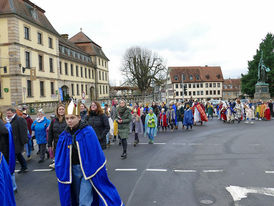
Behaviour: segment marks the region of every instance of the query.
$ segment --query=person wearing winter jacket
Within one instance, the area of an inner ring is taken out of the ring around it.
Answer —
[[[35,135],[36,141],[39,147],[40,155],[40,160],[37,162],[40,163],[44,162],[46,151],[48,155],[48,153],[46,147],[47,141],[46,137],[47,133],[46,130],[47,128],[50,124],[50,120],[47,119],[44,115],[44,113],[42,109],[39,109],[37,114],[37,118],[33,123],[31,127],[32,130],[35,131]]]
[[[48,145],[49,151],[53,151],[53,154],[55,154],[56,148],[58,142],[59,136],[65,129],[67,126],[65,119],[65,105],[61,103],[62,104],[58,104],[56,111],[56,117],[51,121],[48,132]],[[49,167],[54,168],[55,166],[54,161],[49,166]]]
[[[80,106],[80,115],[82,120],[85,120],[86,117],[88,112],[88,109],[84,103],[81,103]]]
[[[134,143],[134,147],[136,147],[136,146],[139,142],[139,138],[138,134],[142,134],[143,132],[143,124],[141,118],[138,114],[138,110],[134,109],[133,112],[132,119],[130,127],[130,131],[133,132],[134,132],[135,138]]]
[[[176,114],[172,104],[170,104],[169,109],[167,111],[167,117],[168,125],[169,125],[171,130],[174,131],[174,129],[176,125],[176,121],[175,117],[176,119]]]
[[[26,145],[27,158],[29,158],[26,160],[30,160],[31,158],[31,153],[33,146],[32,133],[31,126],[33,122],[32,118],[28,115],[26,110],[25,110],[21,113],[23,114],[22,117],[26,120],[27,124],[28,132],[28,137],[29,139]]]
[[[87,121],[87,122],[95,131],[100,143],[103,150],[106,149],[107,145],[106,136],[108,133],[110,129],[108,118],[104,113],[99,103],[94,101],[91,103],[88,115],[85,120]]]

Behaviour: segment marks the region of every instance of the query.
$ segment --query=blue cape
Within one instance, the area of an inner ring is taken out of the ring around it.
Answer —
[[[87,126],[82,129],[80,129],[75,133],[76,137],[76,143],[78,148],[80,164],[83,174],[84,178],[90,181],[93,187],[94,199],[92,206],[122,206],[124,205],[115,187],[108,178],[105,165],[106,163],[105,157],[95,132],[91,126]],[[75,199],[72,194],[71,190],[72,176],[72,135],[65,130],[59,137],[56,150],[55,159],[55,168],[56,174],[58,181],[59,191],[61,206],[76,206]]]
[[[190,126],[191,125],[192,127],[193,123],[193,114],[191,109],[186,109],[188,110],[185,110],[184,114],[183,125],[188,126],[189,125]]]
[[[10,123],[6,123],[5,126],[7,129],[9,133],[9,169],[11,174],[13,174],[14,173],[16,161],[15,160],[15,149],[14,142],[13,138],[12,127]]]
[[[147,114],[145,120],[145,132],[144,136],[146,136],[147,135],[149,131],[148,128],[149,114]],[[156,115],[153,113],[153,117],[155,121],[154,138],[157,134],[157,123],[158,123]]]
[[[177,108],[175,104],[172,105],[174,106],[172,106],[175,112],[175,125],[177,125]]]
[[[6,161],[2,153],[0,151],[0,205],[3,206],[14,206],[16,205],[14,195],[12,183],[11,175]]]

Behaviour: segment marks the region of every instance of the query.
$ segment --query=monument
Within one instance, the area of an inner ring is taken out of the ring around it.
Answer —
[[[270,98],[269,88],[269,84],[267,83],[266,82],[267,76],[267,72],[271,71],[270,70],[270,68],[269,68],[264,65],[263,58],[263,52],[262,50],[260,61],[258,67],[258,77],[257,82],[255,86],[255,90],[254,99],[260,100],[259,99],[265,100],[269,100]]]

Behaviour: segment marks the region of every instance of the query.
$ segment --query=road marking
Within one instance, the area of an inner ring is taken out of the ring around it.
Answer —
[[[146,169],[146,171],[155,172],[167,172],[167,169]]]
[[[274,171],[265,171],[266,174],[274,174]]]
[[[155,143],[153,144],[160,145],[165,145],[167,143]]]
[[[184,145],[184,146],[188,144],[186,143],[173,143],[173,145]]]
[[[140,142],[137,144],[144,145],[149,144],[147,143],[142,143]]]
[[[37,169],[33,170],[33,172],[49,172],[53,170],[54,169]]]
[[[190,143],[187,145],[194,146],[200,146],[204,144],[200,143]]]
[[[247,198],[247,194],[251,193],[256,194],[261,194],[269,196],[273,196],[274,198],[274,188],[268,188],[250,187],[246,187],[232,186],[228,186],[230,187],[226,187],[226,189],[231,195],[234,201],[239,201],[244,198]]]
[[[135,168],[133,169],[115,169],[115,171],[137,171],[137,169]]]
[[[173,170],[174,172],[179,173],[194,173],[198,171],[194,170]]]
[[[223,170],[203,170],[204,173],[214,173],[223,172]]]

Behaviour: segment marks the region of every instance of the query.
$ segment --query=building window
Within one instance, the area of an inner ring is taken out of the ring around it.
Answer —
[[[200,95],[200,91],[197,91],[197,95]]]
[[[212,88],[212,83],[209,83],[209,87]]]
[[[182,74],[183,81],[184,80],[186,80],[186,78],[184,74]]]
[[[62,62],[60,60],[59,65],[59,69],[61,75],[62,73]]]
[[[73,73],[73,64],[71,64],[71,76],[75,75]]]
[[[100,87],[100,95],[102,93],[101,88],[101,84]]]
[[[196,88],[199,88],[200,84],[198,82],[196,86],[198,87]]]
[[[84,88],[82,83],[81,88],[81,93],[83,93],[84,92]]]
[[[105,94],[105,86],[103,84],[103,94]]]
[[[206,92],[206,95],[208,95],[208,89]]]
[[[216,90],[215,91],[214,89],[213,94],[216,95]]]
[[[216,83],[213,83],[213,87],[215,88],[216,87]]]
[[[203,83],[200,83],[200,88],[203,88]]]
[[[39,67],[39,71],[43,71],[43,56],[42,55],[38,55]]]
[[[77,65],[76,66],[76,75],[78,78],[79,74],[79,69]]]
[[[87,78],[87,68],[85,68],[85,78]]]
[[[26,68],[30,68],[30,52],[27,52],[26,50],[25,55],[25,61],[26,63],[25,64]]]
[[[108,81],[107,75],[107,71],[105,74],[105,80]]]
[[[71,84],[72,97],[73,95],[74,97],[74,84]]]
[[[38,32],[37,35],[38,44],[41,44],[42,46],[42,33]]]
[[[180,92],[180,96],[183,96],[183,92]]]
[[[48,37],[50,38],[48,38],[49,48],[53,48],[53,45],[52,38]]]
[[[91,71],[92,70],[88,69],[88,74],[90,80],[91,78]]]
[[[53,59],[51,58],[49,58],[50,73],[51,72],[53,72]]]
[[[193,85],[193,88],[197,87],[196,86],[195,82]]]
[[[27,80],[27,97],[32,97],[32,81],[31,80]]]
[[[30,40],[30,29],[28,27],[24,27],[24,38],[28,40]]]
[[[44,87],[44,81],[40,81],[40,96],[43,97],[45,96]]]
[[[220,83],[217,83],[217,87],[220,87]]]
[[[195,90],[194,92],[193,90],[193,96],[197,95],[196,94]]]
[[[175,84],[175,87],[178,88],[178,84]]]
[[[201,95],[203,95],[203,91],[201,91]]]
[[[94,76],[94,70],[92,68],[92,79],[96,78]]]
[[[176,92],[176,96],[179,96],[179,92]]]
[[[81,95],[79,93],[79,84],[77,84],[76,87],[77,96]]]
[[[86,95],[88,95],[88,92],[87,85],[85,85]]]
[[[189,78],[191,79],[189,80],[193,80],[193,76],[191,74]]]
[[[104,72],[102,70],[102,79],[104,82]]]
[[[210,95],[212,95],[212,90],[210,90]]]
[[[207,84],[206,82],[205,87],[208,88],[208,83]]]
[[[81,78],[82,76],[83,78],[83,67],[80,67]]]
[[[178,80],[178,76],[176,74],[174,77],[175,82],[176,81]]]
[[[65,63],[65,75],[68,75],[68,65],[69,64]]]
[[[220,95],[220,90],[218,90],[218,95]]]
[[[196,80],[200,80],[200,79],[199,75],[196,75]]]
[[[51,82],[51,95],[54,95],[55,94],[54,89],[54,82]]]
[[[99,80],[101,80],[101,71],[99,71]]]
[[[191,88],[191,84],[188,84],[188,88]]]
[[[193,95],[192,94],[190,90],[189,92],[189,96]]]

